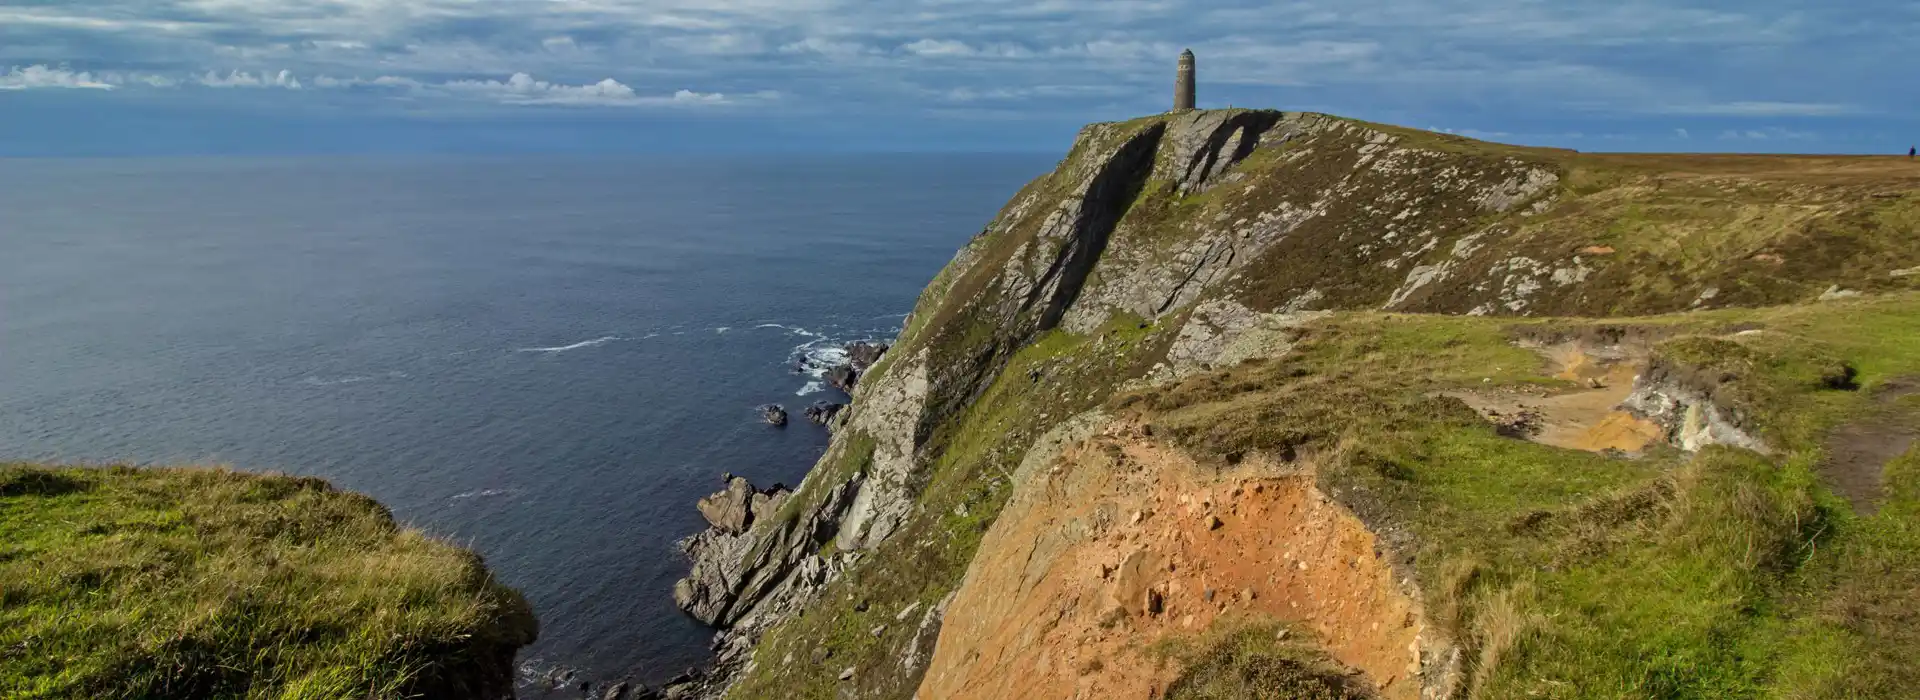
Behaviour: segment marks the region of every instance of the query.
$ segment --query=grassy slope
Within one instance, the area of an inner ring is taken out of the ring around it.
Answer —
[[[1600,154],[1511,146],[1377,124],[1363,125],[1399,136],[1398,146],[1429,154],[1412,159],[1422,170],[1345,179],[1364,139],[1362,134],[1330,132],[1257,152],[1238,168],[1251,188],[1239,195],[1239,184],[1168,204],[1168,225],[1254,216],[1280,202],[1309,203],[1323,187],[1350,186],[1357,190],[1324,216],[1289,235],[1299,243],[1275,247],[1255,266],[1291,274],[1256,276],[1238,292],[1254,308],[1271,308],[1311,288],[1328,295],[1319,308],[1376,308],[1401,281],[1407,269],[1380,270],[1376,259],[1355,255],[1350,241],[1374,237],[1389,227],[1437,234],[1441,242],[1420,261],[1435,264],[1453,256],[1452,242],[1477,233],[1480,255],[1456,261],[1451,283],[1436,283],[1403,309],[1462,314],[1486,300],[1487,293],[1471,285],[1510,274],[1498,265],[1519,256],[1555,267],[1571,267],[1575,255],[1589,271],[1578,285],[1548,285],[1531,296],[1528,315],[1632,315],[1687,310],[1698,300],[1709,307],[1770,305],[1811,299],[1832,285],[1869,292],[1920,289],[1920,275],[1895,278],[1888,273],[1920,265],[1920,165],[1901,158],[1655,154]],[[1537,200],[1543,209],[1522,206],[1494,216],[1429,185],[1438,173],[1482,182],[1503,163],[1523,163],[1559,174],[1559,186]]]
[[[0,466],[0,696],[11,698],[334,698],[467,697],[510,681],[512,653],[535,637],[532,613],[517,593],[494,582],[476,555],[395,525],[385,508],[364,496],[336,491],[320,480],[196,469],[52,469],[27,465]]]
[[[1737,322],[1774,331],[1709,342],[1736,345],[1699,355],[1700,338],[1682,335],[1660,346],[1668,358],[1735,376],[1728,391],[1780,451],[1775,458],[1727,449],[1622,460],[1503,438],[1457,402],[1429,398],[1436,389],[1529,382],[1550,385],[1537,358],[1507,342],[1524,329],[1589,325],[1595,321],[1529,321],[1365,313],[1339,315],[1308,330],[1294,357],[1250,364],[1116,399],[1116,408],[1146,412],[1158,429],[1201,453],[1225,460],[1251,449],[1319,456],[1324,486],[1384,531],[1405,532],[1433,614],[1470,648],[1472,677],[1478,697],[1900,697],[1920,680],[1920,636],[1912,625],[1920,611],[1920,494],[1914,485],[1920,453],[1888,466],[1889,494],[1880,513],[1862,518],[1820,485],[1821,436],[1838,423],[1869,411],[1873,388],[1893,378],[1920,375],[1920,294],[1857,302],[1619,320],[1680,333],[1718,334]],[[1827,389],[1823,368],[1832,357],[1858,368],[1862,390]]]

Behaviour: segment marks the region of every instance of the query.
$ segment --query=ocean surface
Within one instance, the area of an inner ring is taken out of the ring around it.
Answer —
[[[687,566],[673,542],[704,527],[693,501],[719,488],[721,472],[795,485],[828,442],[826,433],[797,416],[814,399],[845,400],[797,365],[824,358],[848,340],[892,337],[924,285],[1024,182],[1052,166],[1049,156],[876,155],[766,158],[0,160],[0,460],[212,465],[320,476],[382,500],[401,520],[479,550],[499,576],[528,595],[541,619],[541,640],[522,655],[526,679],[566,666],[587,679],[659,681],[706,659],[710,633],[673,608],[670,588]],[[799,420],[782,430],[761,423],[756,406],[782,402]]]

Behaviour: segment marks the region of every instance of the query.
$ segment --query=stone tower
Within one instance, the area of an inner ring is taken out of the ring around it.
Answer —
[[[1196,105],[1196,91],[1195,56],[1191,50],[1184,50],[1179,58],[1175,90],[1174,111],[1195,109]]]

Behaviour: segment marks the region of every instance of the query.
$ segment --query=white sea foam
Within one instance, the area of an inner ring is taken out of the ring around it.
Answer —
[[[817,393],[824,391],[825,387],[824,383],[820,381],[810,381],[794,394],[798,396],[804,396]]]
[[[731,327],[718,327],[713,330],[718,334],[724,334],[730,330],[731,330]]]
[[[452,496],[450,500],[463,500],[467,499],[497,497],[514,495],[518,491],[511,489],[484,489],[480,490],[460,493]]]
[[[335,378],[324,378],[316,376],[307,376],[300,382],[312,386],[332,386],[359,383],[373,380],[375,377],[355,375]]]
[[[553,354],[597,346],[612,342],[619,341],[625,339],[615,336],[606,336],[598,338],[562,346],[549,347],[521,348],[516,351],[526,353],[544,353]]]

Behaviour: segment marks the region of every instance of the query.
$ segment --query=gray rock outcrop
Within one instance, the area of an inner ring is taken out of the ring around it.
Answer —
[[[764,420],[769,424],[778,427],[784,427],[788,421],[788,416],[787,412],[783,406],[776,404],[769,404],[759,407]]]
[[[778,484],[764,491],[756,490],[746,478],[729,475],[723,477],[727,487],[702,499],[697,504],[697,508],[713,529],[732,535],[736,535],[746,531],[756,519],[770,516],[778,511],[790,494],[784,486]]]

